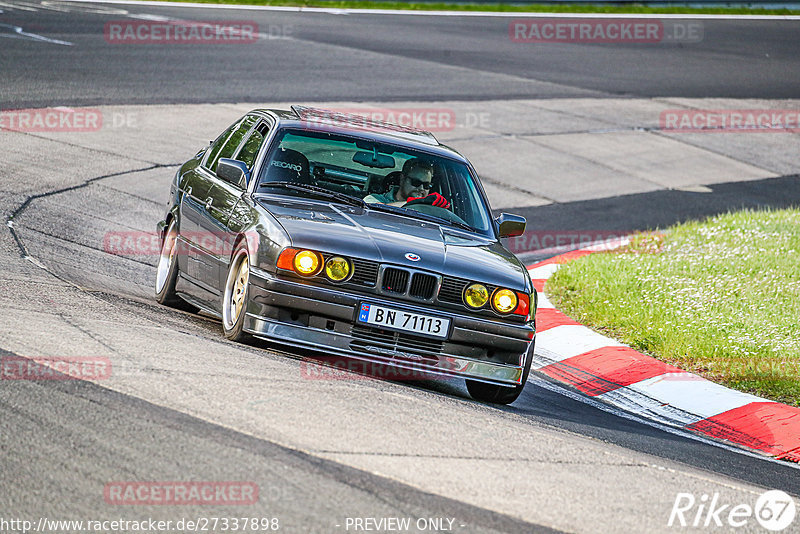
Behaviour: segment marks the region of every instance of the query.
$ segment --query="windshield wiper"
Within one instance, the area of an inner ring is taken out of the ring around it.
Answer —
[[[441,221],[453,226],[472,232],[477,231],[472,227],[467,224],[451,220],[433,215],[427,214],[422,214],[426,217],[433,222],[437,222]]]
[[[441,217],[402,207],[379,203],[366,203],[367,209],[374,209],[377,211],[383,211],[393,213],[415,219],[421,219],[439,224],[444,223],[472,232],[477,231],[467,224],[451,220]]]
[[[366,203],[362,200],[358,198],[350,196],[344,193],[335,192],[324,188],[312,185],[295,182],[277,181],[273,182],[267,182],[259,184],[259,189],[273,187],[311,193],[323,197],[340,201],[340,202],[360,207],[366,207]]]

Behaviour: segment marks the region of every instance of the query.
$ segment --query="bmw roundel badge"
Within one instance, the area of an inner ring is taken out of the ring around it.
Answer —
[[[411,261],[413,261],[415,262],[420,260],[420,256],[416,254],[410,252],[405,254],[405,258]]]

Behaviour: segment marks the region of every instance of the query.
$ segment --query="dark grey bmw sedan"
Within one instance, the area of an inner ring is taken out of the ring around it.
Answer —
[[[235,122],[207,147],[183,165],[172,182],[165,217],[157,226],[162,242],[155,285],[157,300],[162,304],[199,310],[220,317],[225,336],[236,341],[255,338],[428,375],[465,378],[469,394],[481,401],[508,404],[518,397],[527,379],[534,350],[536,294],[524,265],[501,244],[500,238],[522,234],[526,220],[506,213],[494,219],[478,176],[466,158],[438,142],[431,133],[332,111],[295,106],[288,110],[254,110]]]

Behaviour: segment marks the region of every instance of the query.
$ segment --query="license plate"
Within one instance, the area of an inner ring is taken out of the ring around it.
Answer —
[[[358,317],[359,322],[405,332],[409,332],[447,339],[450,323],[450,319],[408,312],[371,304],[361,304]]]

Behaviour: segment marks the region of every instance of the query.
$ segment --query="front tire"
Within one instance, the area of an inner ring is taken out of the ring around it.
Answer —
[[[534,350],[535,339],[529,348],[528,357],[523,372],[522,380],[520,384],[512,387],[489,384],[472,380],[465,380],[466,386],[469,393],[474,399],[481,402],[508,405],[518,399],[527,381],[530,371]]]
[[[246,341],[250,337],[244,330],[244,321],[247,309],[248,299],[249,274],[250,260],[246,246],[243,241],[236,249],[233,255],[226,280],[222,306],[224,336],[233,341]]]

